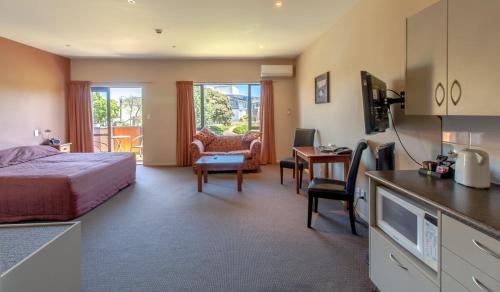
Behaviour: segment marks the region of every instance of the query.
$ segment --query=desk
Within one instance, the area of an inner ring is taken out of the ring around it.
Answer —
[[[328,163],[344,163],[344,181],[347,181],[347,177],[349,169],[352,154],[341,154],[329,153],[321,152],[318,148],[309,146],[307,147],[294,147],[293,150],[295,154],[296,189],[296,193],[299,194],[300,190],[299,173],[299,169],[298,164],[300,159],[307,161],[309,165],[309,180],[311,181],[314,177],[314,172],[313,168],[315,163],[325,163],[325,171],[324,175],[327,179],[329,176],[329,172]]]

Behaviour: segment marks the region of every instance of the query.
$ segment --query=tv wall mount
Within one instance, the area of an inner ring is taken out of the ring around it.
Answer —
[[[385,98],[384,100],[384,104],[388,107],[389,107],[393,104],[401,104],[401,109],[405,109],[405,93],[406,92],[402,91],[399,93],[396,92],[396,91],[388,89],[387,91],[395,94],[399,97],[397,98]]]

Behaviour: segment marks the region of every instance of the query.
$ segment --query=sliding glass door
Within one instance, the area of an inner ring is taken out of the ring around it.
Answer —
[[[93,109],[94,147],[94,152],[135,152],[138,161],[143,161],[143,120],[142,115],[143,111],[142,102],[142,88],[130,87],[92,87]]]

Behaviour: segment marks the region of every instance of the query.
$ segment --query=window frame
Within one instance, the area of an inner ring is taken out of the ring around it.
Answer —
[[[235,83],[227,83],[221,82],[223,83],[211,82],[210,83],[204,82],[193,83],[193,99],[194,97],[195,86],[200,88],[200,115],[201,121],[199,130],[196,126],[196,130],[198,131],[206,127],[205,110],[205,96],[204,91],[206,85],[230,85],[228,86],[237,85],[246,85],[248,88],[247,113],[248,119],[248,130],[251,131],[252,129],[252,103],[253,105],[252,98],[252,87],[257,86],[261,86],[259,82],[253,82],[245,83],[247,82]],[[261,127],[259,120],[259,128]],[[196,125],[196,120],[195,123]]]

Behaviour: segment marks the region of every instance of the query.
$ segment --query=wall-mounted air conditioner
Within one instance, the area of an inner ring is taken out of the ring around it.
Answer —
[[[264,78],[281,77],[279,78],[288,77],[293,77],[294,72],[293,65],[261,65],[261,77]]]

